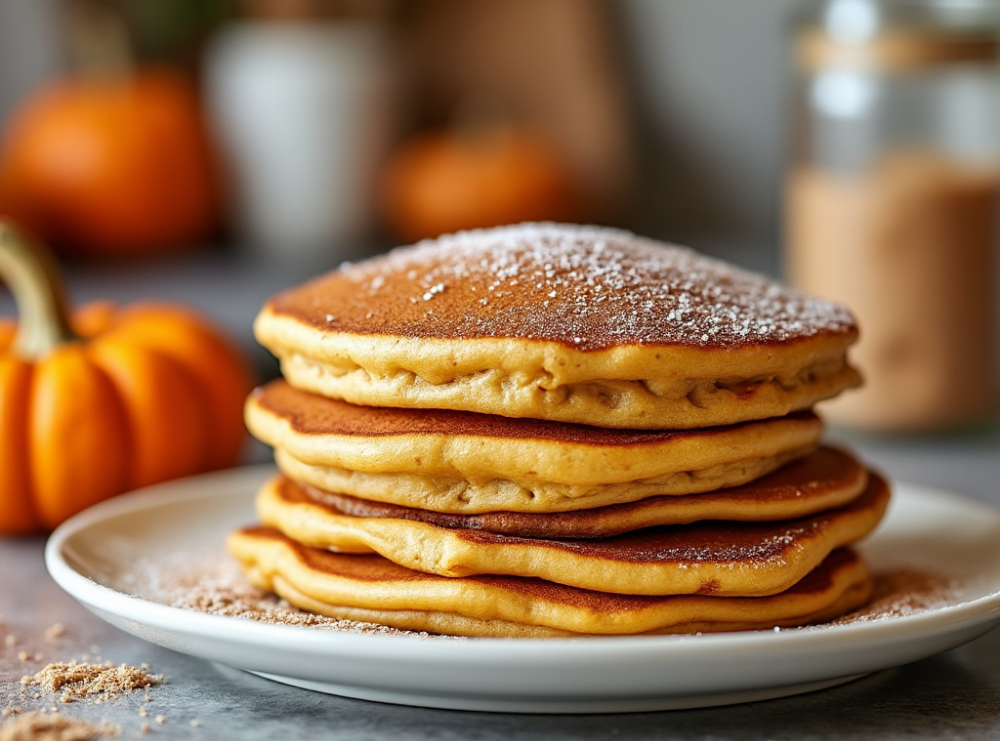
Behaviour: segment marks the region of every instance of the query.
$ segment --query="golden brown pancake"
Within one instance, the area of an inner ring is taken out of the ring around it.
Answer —
[[[844,307],[812,298],[691,251],[611,229],[548,224],[531,224],[450,235],[343,268],[269,300],[254,323],[257,339],[280,358],[284,375],[295,387],[362,405],[460,410],[588,424],[612,428],[676,429],[715,426],[779,416],[802,409],[860,383],[858,373],[846,362],[846,350],[858,335],[853,319]]]
[[[843,506],[859,496],[866,489],[868,472],[853,455],[830,447],[821,447],[812,453],[764,477],[745,485],[703,494],[652,497],[640,501],[585,510],[550,513],[492,512],[470,515],[455,515],[361,499],[284,479],[267,492],[284,506],[311,505],[340,515],[419,521],[449,529],[479,530],[526,537],[557,538],[582,538],[605,537],[654,526],[685,524],[702,520],[721,520],[765,522],[792,519]]]
[[[297,390],[280,380],[260,388],[247,400],[246,421],[252,434],[275,448],[278,465],[291,479],[362,498],[447,513],[466,514],[501,510],[517,512],[561,512],[629,502],[652,496],[698,493],[747,483],[814,449],[822,430],[821,421],[810,412],[722,427],[675,431],[625,430],[443,410],[417,410],[363,407]]]
[[[304,545],[348,553],[377,553],[391,561],[414,570],[451,577],[485,574],[533,577],[584,589],[623,594],[665,595],[698,593],[725,596],[758,596],[778,593],[791,586],[819,564],[833,550],[864,537],[879,523],[889,500],[889,489],[882,478],[872,473],[866,492],[847,506],[807,517],[777,523],[709,522],[646,529],[607,538],[564,539],[519,537],[477,530],[451,529],[420,521],[340,515],[305,498],[296,501],[286,493],[291,484],[279,476],[264,486],[258,496],[257,509],[262,522]]]
[[[864,604],[872,588],[865,567],[854,553],[845,549],[834,551],[820,566],[782,594],[765,597],[674,596],[660,597],[609,594],[572,588],[535,579],[501,576],[444,577],[411,571],[380,557],[336,554],[303,546],[267,528],[253,528],[231,533],[227,545],[256,586],[277,593],[299,608],[334,617],[376,622],[398,628],[457,635],[490,636],[548,636],[594,634],[681,633],[785,627],[827,621]]]

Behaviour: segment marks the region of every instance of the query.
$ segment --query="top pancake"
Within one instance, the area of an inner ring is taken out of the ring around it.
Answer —
[[[857,383],[857,373],[846,364],[845,351],[857,336],[854,321],[843,307],[808,297],[696,253],[615,230],[547,224],[518,226],[462,233],[427,242],[339,270],[269,300],[254,325],[259,340],[279,356],[286,379],[300,388],[367,405],[459,409],[511,416],[561,420],[608,427],[685,428],[725,424],[780,415],[807,406]]]

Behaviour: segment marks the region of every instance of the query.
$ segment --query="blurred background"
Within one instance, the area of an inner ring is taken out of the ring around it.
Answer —
[[[0,216],[9,217],[48,240],[67,266],[74,301],[164,298],[191,304],[216,320],[252,354],[261,377],[277,370],[249,335],[252,318],[267,295],[338,264],[456,229],[540,219],[610,224],[687,245],[852,305],[864,329],[857,357],[868,378],[867,389],[831,409],[833,419],[860,429],[899,432],[963,429],[995,419],[998,379],[998,196],[1000,192],[1000,3],[990,0],[828,0],[822,3],[787,0],[477,0],[0,0]]]

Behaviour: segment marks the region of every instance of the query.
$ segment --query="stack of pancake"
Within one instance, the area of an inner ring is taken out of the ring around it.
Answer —
[[[845,355],[858,332],[848,311],[681,248],[603,228],[535,224],[455,234],[338,270],[270,299],[256,320],[256,337],[281,359],[284,378],[256,390],[247,403],[247,424],[254,435],[274,447],[281,474],[262,487],[256,504],[263,525],[232,533],[227,544],[254,583],[309,611],[403,628],[458,635],[529,636],[687,632],[770,628],[826,621],[864,604],[872,588],[865,566],[846,546],[870,533],[885,512],[889,487],[848,453],[820,445],[822,425],[811,406],[860,382]]]

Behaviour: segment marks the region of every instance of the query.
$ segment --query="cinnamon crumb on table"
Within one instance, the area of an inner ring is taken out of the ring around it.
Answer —
[[[117,737],[121,735],[121,727],[105,722],[95,724],[57,714],[41,712],[31,712],[17,715],[13,720],[0,724],[0,741],[90,741],[101,738]]]
[[[162,683],[164,675],[153,675],[142,669],[124,664],[116,666],[110,662],[99,664],[72,661],[51,663],[32,676],[24,676],[21,681],[23,686],[38,686],[52,693],[61,692],[61,702],[71,702],[77,699],[93,697],[95,701],[113,698]]]

